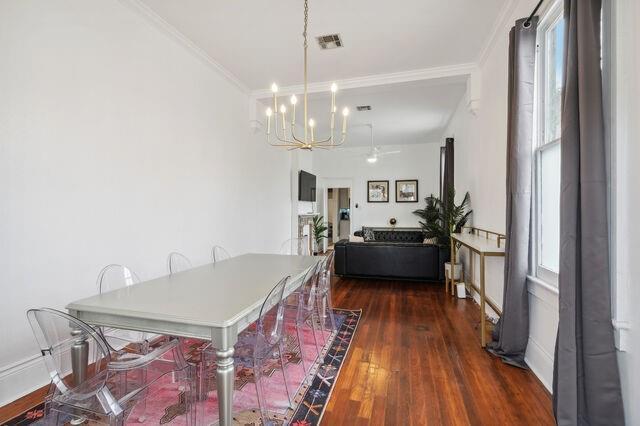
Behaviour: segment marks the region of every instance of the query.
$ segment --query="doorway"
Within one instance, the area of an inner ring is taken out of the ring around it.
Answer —
[[[327,189],[327,215],[328,229],[327,233],[328,239],[327,243],[328,249],[332,249],[334,244],[342,239],[348,239],[350,234],[351,224],[351,210],[350,206],[351,194],[350,188],[332,187]]]

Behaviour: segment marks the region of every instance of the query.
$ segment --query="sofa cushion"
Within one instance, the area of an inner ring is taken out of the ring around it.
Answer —
[[[392,277],[408,279],[438,280],[438,248],[434,246],[427,246],[422,244],[406,243],[388,243],[372,242],[370,243],[350,243],[346,245],[346,262],[344,274],[355,276]]]
[[[421,243],[423,242],[424,236],[421,230],[417,229],[398,230],[394,229],[373,229],[375,241],[394,242]]]

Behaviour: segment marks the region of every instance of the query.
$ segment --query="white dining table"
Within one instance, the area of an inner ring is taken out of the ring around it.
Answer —
[[[271,289],[285,276],[291,276],[285,289],[286,297],[300,286],[305,273],[319,262],[318,257],[265,254],[247,254],[179,272],[69,303],[66,307],[70,314],[92,325],[184,337],[192,337],[211,341],[216,351],[217,365],[217,387],[219,406],[219,425],[231,425],[233,417],[232,408],[234,385],[234,345],[237,341],[238,334],[258,319],[261,307]]]

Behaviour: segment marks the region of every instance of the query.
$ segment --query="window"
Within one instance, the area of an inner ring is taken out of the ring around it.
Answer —
[[[540,23],[538,31],[536,114],[536,128],[534,162],[535,180],[534,224],[535,228],[534,272],[537,277],[549,283],[557,285],[559,268],[560,214],[559,208],[560,196],[560,177],[561,95],[563,86],[564,28],[565,24],[562,11],[562,2],[557,1],[549,10]]]

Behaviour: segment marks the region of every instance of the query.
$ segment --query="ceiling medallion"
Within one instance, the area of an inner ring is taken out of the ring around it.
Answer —
[[[308,117],[308,105],[307,54],[308,42],[307,38],[308,16],[308,0],[304,0],[304,29],[303,33],[304,45],[304,92],[303,99],[304,121],[304,137],[300,138],[295,134],[296,118],[296,105],[299,99],[293,94],[290,99],[291,107],[291,120],[287,123],[287,108],[283,102],[278,108],[278,87],[274,82],[271,87],[273,94],[273,107],[266,108],[267,124],[266,134],[268,143],[273,146],[284,147],[290,150],[297,149],[311,150],[315,148],[330,149],[341,145],[345,142],[347,119],[350,110],[345,107],[342,111],[343,116],[341,133],[339,141],[334,138],[335,124],[335,114],[337,110],[335,103],[335,95],[338,89],[335,83],[331,84],[330,127],[330,136],[325,139],[316,139],[315,129],[316,123],[313,118]],[[274,116],[275,140],[271,136],[272,118]]]

